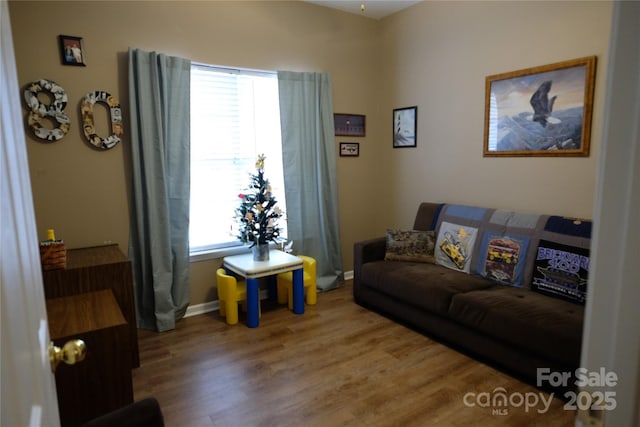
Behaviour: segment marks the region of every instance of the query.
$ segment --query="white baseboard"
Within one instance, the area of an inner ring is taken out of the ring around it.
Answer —
[[[207,313],[213,311],[219,310],[219,300],[213,301],[195,305],[190,305],[187,309],[184,317],[189,317],[193,316]],[[344,279],[349,280],[353,279],[353,271],[348,271],[344,273]],[[262,290],[260,295],[261,299],[267,298],[267,294],[266,290]]]
[[[185,313],[184,317],[189,317],[193,316],[207,313],[213,311],[219,310],[220,305],[219,304],[219,300],[215,300],[213,301],[195,305],[190,305],[187,309]],[[267,299],[268,295],[266,290],[260,290],[260,299]]]
[[[213,311],[219,310],[219,300],[213,301],[195,305],[190,305],[187,309],[184,317],[189,317],[206,313]]]

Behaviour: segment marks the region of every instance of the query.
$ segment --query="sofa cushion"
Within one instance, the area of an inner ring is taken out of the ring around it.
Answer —
[[[486,288],[493,286],[492,282],[481,278],[450,270],[434,264],[424,263],[388,261],[376,261],[363,264],[361,269],[363,285],[370,287],[404,302],[443,315],[447,315],[452,298],[457,294]]]
[[[442,203],[437,203],[423,202],[419,205],[414,222],[413,229],[416,230],[435,230],[437,226],[438,219],[441,211],[445,205]]]
[[[549,233],[557,233],[561,235],[578,237],[579,238],[590,239],[592,232],[592,221],[587,219],[555,216],[550,216],[546,222],[544,230]]]
[[[390,261],[402,261],[425,262],[434,263],[434,253],[435,235],[434,231],[402,230],[392,229],[388,229],[386,235],[386,247],[385,260]]]
[[[449,311],[450,318],[486,334],[540,354],[548,358],[572,365],[579,362],[581,346],[582,328],[584,313],[583,307],[558,299],[548,297],[533,291],[498,285],[491,288],[454,295]]]

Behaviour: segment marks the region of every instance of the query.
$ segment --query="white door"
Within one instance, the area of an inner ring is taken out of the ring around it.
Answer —
[[[1,365],[0,426],[50,426],[55,427],[60,425],[54,376],[51,372],[48,353],[49,334],[39,258],[38,238],[36,229],[20,101],[8,7],[8,2],[0,0],[0,225],[0,308],[1,334],[0,353]]]

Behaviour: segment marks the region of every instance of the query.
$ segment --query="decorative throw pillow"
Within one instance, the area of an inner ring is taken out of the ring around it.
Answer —
[[[477,271],[479,275],[502,284],[518,287],[522,287],[524,279],[524,269],[527,257],[527,252],[529,244],[529,237],[509,235],[489,230],[484,232],[480,242]]]
[[[532,287],[534,291],[561,298],[580,304],[585,304],[590,260],[589,249],[585,249],[550,241],[540,240],[536,256],[535,269],[533,274]]]
[[[434,255],[435,231],[402,230],[392,229],[388,229],[386,237],[386,247],[385,260],[390,261],[408,261],[417,262],[434,263]]]
[[[440,229],[436,243],[435,256],[436,264],[442,265],[453,270],[462,271],[469,273],[476,239],[478,232],[477,228],[443,221],[440,225]]]

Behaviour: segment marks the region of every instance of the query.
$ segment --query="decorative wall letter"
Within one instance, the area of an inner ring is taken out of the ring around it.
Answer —
[[[122,121],[122,115],[119,103],[113,96],[106,92],[102,91],[94,91],[86,94],[81,105],[83,128],[84,134],[88,141],[97,148],[105,149],[110,149],[120,142],[120,136],[123,132]],[[93,107],[96,102],[101,102],[106,104],[110,110],[110,117],[112,134],[105,138],[103,138],[96,134],[94,124]]]
[[[24,92],[24,97],[29,110],[28,119],[28,125],[37,137],[45,141],[54,142],[60,140],[68,133],[70,126],[70,118],[64,111],[67,104],[67,95],[61,86],[50,80],[41,79],[28,85]],[[117,100],[106,91],[93,91],[86,94],[81,103],[81,109],[83,128],[83,132],[88,142],[97,148],[105,150],[112,148],[121,141],[120,137],[123,133],[121,108]],[[111,134],[105,138],[95,133],[93,107],[96,102],[104,103],[109,109],[111,128]],[[48,105],[41,102],[38,96],[39,92],[48,92],[53,99],[53,103]],[[57,126],[52,129],[43,126],[43,121],[47,117],[57,122]]]
[[[54,142],[63,138],[68,132],[70,125],[70,121],[68,115],[64,112],[67,102],[67,96],[63,88],[54,82],[49,80],[42,79],[30,84],[24,92],[24,95],[27,106],[30,111],[28,117],[28,125],[37,137],[50,142]],[[48,105],[41,103],[38,97],[38,93],[43,91],[49,92],[53,98],[53,103]],[[47,117],[56,121],[58,126],[52,129],[44,128],[41,122]]]

